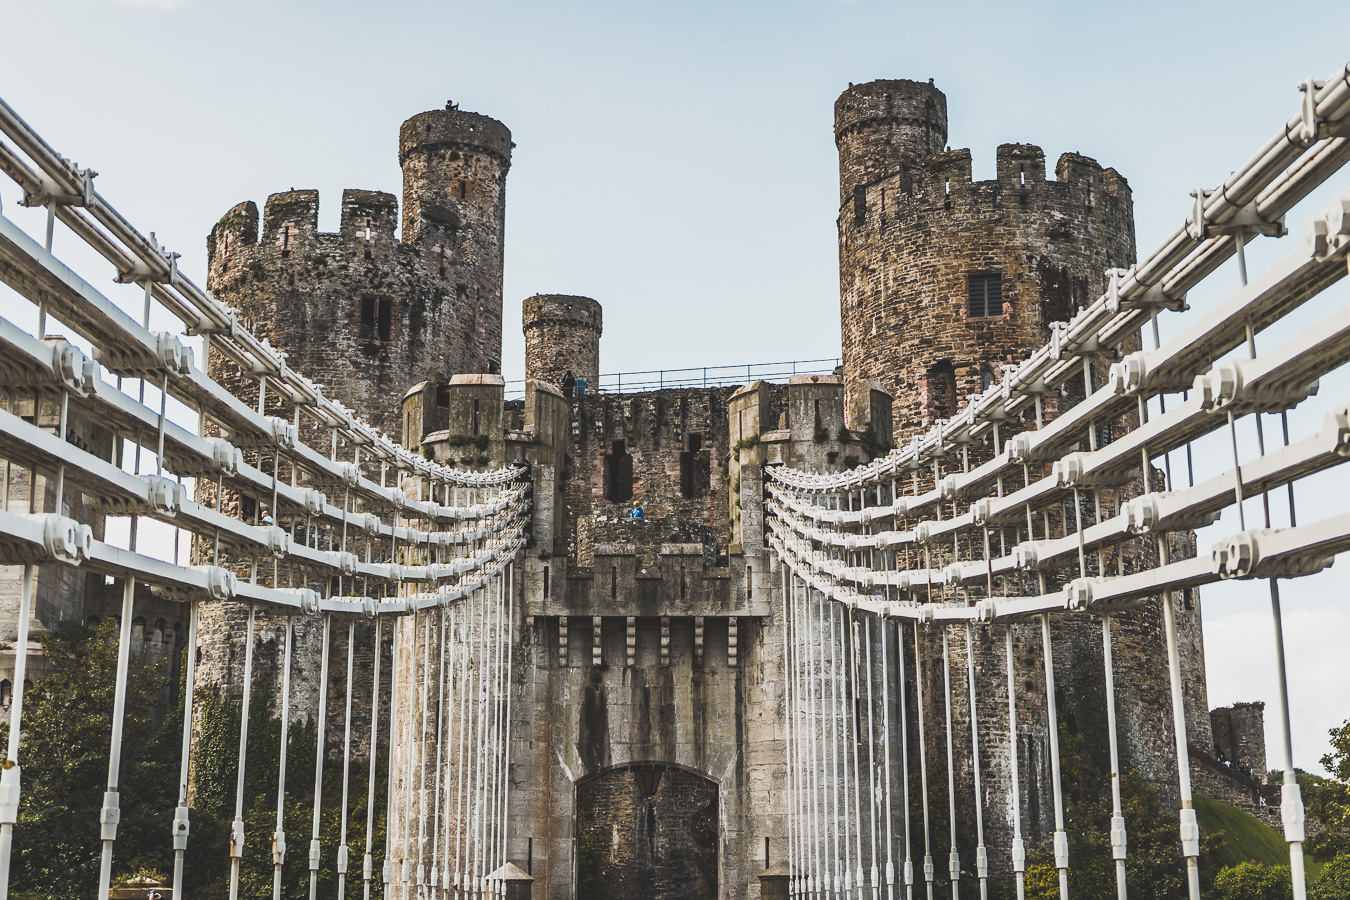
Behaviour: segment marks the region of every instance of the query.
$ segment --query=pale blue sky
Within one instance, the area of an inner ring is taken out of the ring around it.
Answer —
[[[257,0],[0,0],[0,94],[61,152],[100,171],[99,188],[134,222],[183,255],[183,269],[202,284],[205,234],[233,204],[294,186],[321,189],[321,226],[334,229],[344,186],[398,191],[397,128],[408,115],[453,101],[506,122],[518,146],[507,184],[504,374],[521,377],[520,302],[534,292],[586,293],[605,305],[604,372],[837,356],[837,164],[832,136],[832,102],[851,80],[932,77],[948,97],[951,146],[972,148],[976,179],[992,178],[995,146],[1012,140],[1040,144],[1050,162],[1073,149],[1118,169],[1133,186],[1140,253],[1155,247],[1189,212],[1189,189],[1216,184],[1297,110],[1297,80],[1328,75],[1350,56],[1350,4],[1286,7],[1261,2],[961,3],[807,0],[747,2],[261,2]],[[1347,606],[1336,570],[1287,589],[1296,692],[1309,703],[1295,710],[1299,764],[1313,769],[1326,728],[1350,715]],[[1212,702],[1271,696],[1264,668],[1271,654],[1263,584],[1218,586],[1205,592]],[[1332,480],[1300,518],[1339,509],[1348,484]],[[1350,393],[1350,378],[1329,379],[1306,426]],[[6,180],[0,187],[6,214],[34,226]],[[1253,269],[1292,248],[1268,240],[1252,251]],[[1303,216],[1324,204],[1330,189],[1289,217],[1296,236]],[[1201,535],[1202,548],[1237,524],[1225,522]],[[1213,289],[1190,298],[1198,309],[1219,296]]]

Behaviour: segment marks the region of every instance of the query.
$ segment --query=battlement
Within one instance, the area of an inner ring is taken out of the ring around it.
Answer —
[[[293,190],[276,193],[269,196],[264,206],[262,239],[265,241],[278,233],[281,227],[288,225],[305,233],[313,234],[318,232],[319,191],[310,189]]]
[[[973,182],[970,149],[947,150],[924,157],[921,170],[913,175],[904,167],[857,186],[841,197],[841,227],[846,231],[894,220],[903,211],[918,213],[931,209],[950,210],[967,207],[983,210],[998,196],[1015,198],[1015,207],[1041,207],[1048,203],[1066,212],[1104,219],[1130,207],[1131,195],[1127,180],[1113,169],[1104,169],[1095,159],[1068,151],[1058,159],[1055,180],[1047,180],[1044,150],[1033,144],[1002,144],[996,150],[996,178],[984,181]]]
[[[394,195],[386,192],[354,189],[344,189],[342,196],[340,233],[353,235],[363,241],[373,241],[377,238],[394,239],[399,222],[399,202]]]
[[[890,80],[878,80],[849,87],[835,102],[835,137],[837,145],[850,134],[863,129],[898,125],[925,126],[933,130],[936,146],[945,143],[947,127],[946,96],[930,82],[926,83],[902,79]]]
[[[523,328],[527,330],[538,325],[548,324],[592,330],[599,336],[602,331],[602,307],[596,300],[587,297],[572,295],[538,294],[523,300]]]
[[[1015,191],[1028,196],[1053,195],[1067,201],[1066,187],[1087,189],[1081,201],[1091,208],[1101,198],[1128,199],[1131,195],[1127,180],[1114,169],[1104,168],[1094,159],[1075,152],[1063,153],[1056,164],[1055,179],[1048,179],[1044,151],[1038,145],[1012,143],[1000,145],[996,151],[996,176],[993,180],[973,181],[971,150],[965,148],[934,153],[925,157],[920,177],[908,181],[899,172],[867,185],[862,191],[844,199],[844,212],[852,212],[853,224],[863,224],[871,210],[882,208],[881,193],[885,192],[887,207],[908,202],[921,207],[940,200],[947,209],[962,197],[982,196],[997,190]],[[860,210],[857,205],[865,200],[866,210]]]
[[[497,157],[504,168],[509,167],[513,144],[510,131],[503,123],[484,115],[460,110],[452,104],[447,104],[447,109],[428,111],[414,116],[404,122],[400,129],[399,148],[399,160],[402,165],[413,152],[441,146],[454,146],[486,151]]]
[[[332,238],[342,236],[365,245],[380,240],[397,243],[396,233],[399,222],[399,204],[396,196],[386,192],[348,188],[343,191],[339,231],[335,233],[318,231],[319,191],[307,189],[274,193],[267,198],[262,215],[262,229],[259,235],[259,211],[254,201],[245,201],[235,206],[219,220],[208,238],[208,258],[213,260],[218,251],[234,251],[249,245],[274,243],[286,250],[294,249],[297,241],[318,237]]]

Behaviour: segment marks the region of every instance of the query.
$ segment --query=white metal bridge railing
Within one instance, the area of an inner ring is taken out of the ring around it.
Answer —
[[[375,643],[363,884],[367,898],[374,878],[399,887],[452,885],[473,897],[496,891],[488,875],[505,861],[512,581],[514,559],[524,544],[530,513],[529,481],[522,467],[473,474],[431,464],[367,426],[286,363],[285,358],[239,325],[236,314],[179,273],[176,258],[130,224],[94,187],[95,172],[70,165],[0,100],[0,167],[23,191],[23,205],[47,209],[45,239],[33,239],[0,211],[0,279],[32,307],[0,316],[0,441],[5,490],[0,516],[0,563],[23,565],[7,755],[0,777],[0,900],[9,893],[12,838],[19,808],[26,648],[38,567],[74,567],[123,580],[117,672],[107,783],[98,824],[102,843],[98,896],[107,898],[122,804],[119,781],[136,586],[150,586],[187,608],[188,642],[178,806],[163,823],[174,850],[173,895],[181,898],[189,831],[188,796],[199,607],[231,600],[247,605],[238,783],[229,846],[219,848],[230,867],[230,897],[237,896],[244,844],[244,788],[257,613],[285,617],[277,829],[271,838],[277,898],[288,845],[282,823],[296,615],[322,616],[322,648],[313,824],[308,853],[310,897],[321,867],[346,881],[354,647],[358,632],[372,631]],[[346,625],[347,651],[340,850],[326,858],[319,845],[331,632]],[[117,280],[141,288],[140,316],[136,318],[53,255],[57,223],[113,266]],[[130,523],[127,545],[96,539],[89,525],[63,515],[66,500],[80,493]],[[114,458],[107,460],[66,439],[75,419],[98,423],[114,433]],[[398,728],[407,736],[403,758],[391,759],[388,796],[375,797],[375,763],[381,738],[390,744]],[[379,705],[400,673],[381,673],[382,646],[392,632],[392,658],[408,657],[403,707]],[[257,408],[244,403],[206,369],[257,387]],[[375,810],[380,805],[403,814],[391,817],[385,847],[373,845]],[[172,546],[142,539],[152,521],[172,529]],[[253,502],[250,522],[223,504],[226,496]],[[178,334],[149,328],[165,311],[182,324]],[[440,771],[452,765],[459,771],[458,792],[441,785]],[[180,564],[180,533],[191,537],[191,565]],[[185,340],[200,336],[206,355],[199,366]],[[9,485],[27,480],[27,497],[12,503]],[[43,408],[55,410],[55,428],[43,427]],[[37,322],[34,334],[15,323],[22,315]],[[69,337],[48,337],[53,322]],[[419,805],[412,829],[414,781]]]
[[[985,897],[991,856],[1014,871],[1020,898],[1026,869],[1018,769],[1018,717],[1012,623],[1040,623],[1055,822],[1054,855],[1061,896],[1068,897],[1069,848],[1064,821],[1050,617],[1101,616],[1113,801],[1110,835],[1120,900],[1126,897],[1127,835],[1121,805],[1111,628],[1112,614],[1161,594],[1181,803],[1179,827],[1190,898],[1199,898],[1199,832],[1192,797],[1173,593],[1223,579],[1269,579],[1279,683],[1284,825],[1297,900],[1305,898],[1303,809],[1294,771],[1278,580],[1316,573],[1350,546],[1350,513],[1301,524],[1295,514],[1294,483],[1350,460],[1350,406],[1336,406],[1316,433],[1291,439],[1287,411],[1317,391],[1318,379],[1350,361],[1350,307],[1342,303],[1321,321],[1275,346],[1259,337],[1346,275],[1350,241],[1350,190],[1305,224],[1298,247],[1250,281],[1243,244],[1258,235],[1280,236],[1285,213],[1350,159],[1350,65],[1324,82],[1304,81],[1300,111],[1215,190],[1195,191],[1188,221],[1134,268],[1109,272],[1109,291],[1053,332],[1053,339],[951,418],[882,459],[838,475],[769,468],[765,516],[769,543],[782,566],[792,895],[896,897],[934,888],[924,705],[945,713],[951,848],[948,863],[954,897],[962,870],[957,847],[949,633],[966,642],[977,879]],[[979,630],[1005,647],[1013,836],[1008,846],[986,846],[979,733],[1002,725],[979,718],[971,636]],[[1159,343],[1158,315],[1183,310],[1185,294],[1236,254],[1240,282],[1219,308],[1184,325],[1174,339]],[[923,680],[912,686],[919,710],[905,708],[906,647],[921,656],[933,630],[940,632],[945,697],[925,698]],[[1235,510],[1241,528],[1207,554],[1172,560],[1170,536],[1215,522],[1223,510]],[[1226,433],[1232,455],[1195,479],[1191,444],[1204,435]],[[922,852],[910,846],[910,765],[921,772]],[[1237,424],[1254,420],[1259,455],[1240,459]],[[1270,494],[1287,490],[1289,526],[1273,528]],[[1189,484],[1182,489],[1170,478],[1173,451],[1186,451]],[[1263,415],[1279,417],[1283,447],[1267,447]],[[900,737],[893,736],[889,692],[896,684]],[[896,849],[892,809],[903,810],[903,845]],[[1151,323],[1154,347],[1130,351]],[[874,701],[873,653],[879,661],[880,703]],[[1049,419],[1044,397],[1054,393],[1058,414]],[[1160,462],[1168,472],[1163,490],[1153,472]],[[915,725],[919,760],[908,758]],[[1260,495],[1258,521],[1249,506]]]

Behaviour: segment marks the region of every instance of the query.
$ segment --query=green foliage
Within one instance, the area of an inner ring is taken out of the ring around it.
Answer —
[[[55,900],[96,894],[100,852],[98,816],[106,784],[117,654],[117,627],[110,619],[93,632],[68,623],[41,638],[53,672],[24,693],[24,737],[19,751],[24,786],[14,841],[11,896],[25,900]],[[182,724],[181,708],[169,710],[161,726],[154,727],[155,705],[167,684],[162,665],[137,665],[135,660],[129,675],[119,784],[121,815],[114,858],[113,881],[127,883],[143,877],[168,877],[175,867],[169,826],[176,806]],[[199,729],[194,744],[194,787],[191,828],[184,868],[185,896],[223,896],[227,890],[229,869],[227,852],[237,782],[241,704],[236,700],[218,701],[205,690],[198,692]],[[275,829],[281,722],[267,714],[267,685],[256,685],[250,710],[244,813],[246,842],[241,868],[240,896],[271,897],[273,870],[270,839]],[[316,736],[313,722],[292,724],[289,734],[284,822],[289,845],[281,896],[298,900],[308,897],[308,844],[311,832]],[[342,765],[329,762],[324,771],[320,836],[323,864],[317,887],[324,896],[337,894],[333,862],[340,837]],[[352,765],[348,826],[351,877],[359,884],[364,852],[368,765]],[[387,789],[387,755],[378,759],[373,850],[378,865],[383,856],[385,829],[382,800]],[[372,897],[381,897],[382,885],[377,877],[372,884]],[[7,726],[0,723],[0,740],[7,740]]]
[[[741,451],[745,449],[749,449],[758,445],[760,441],[760,435],[756,433],[744,437],[735,442],[732,447],[731,452],[732,457],[739,460]]]
[[[1084,738],[1064,723],[1060,729],[1062,782],[1065,800],[1065,827],[1069,842],[1069,896],[1108,897],[1115,895],[1115,864],[1108,839],[1112,809],[1109,777],[1094,765],[1086,751]],[[1175,812],[1165,807],[1158,789],[1143,780],[1133,769],[1121,776],[1122,811],[1129,837],[1129,857],[1127,863],[1127,887],[1131,900],[1175,900],[1186,895],[1186,865],[1177,844],[1178,824]],[[1058,872],[1054,867],[1053,840],[1049,836],[1028,851],[1027,898],[1031,900],[1059,900]]]
[[[219,701],[204,693],[197,698],[202,725],[194,753],[196,796],[190,847],[202,857],[186,869],[197,877],[189,886],[193,895],[223,894],[227,888],[228,866],[221,866],[235,809],[241,703],[234,700]],[[281,719],[270,717],[262,699],[270,694],[270,686],[256,686],[250,716],[243,814],[246,839],[240,874],[240,896],[271,896],[274,875],[270,840],[277,826],[277,798],[281,732]],[[282,820],[287,839],[287,859],[283,868],[282,897],[299,899],[309,896],[308,845],[312,835],[317,734],[314,721],[293,722],[287,736],[287,787]],[[342,766],[340,760],[325,761],[322,784],[319,836],[322,863],[315,882],[320,895],[337,893],[335,861],[341,837]],[[350,774],[348,820],[349,885],[360,880],[365,844],[369,763],[353,761]],[[376,812],[372,834],[372,851],[378,872],[386,838],[383,802],[387,792],[387,755],[380,755],[376,776]],[[383,888],[378,877],[372,880],[372,897],[380,896]],[[210,834],[210,839],[199,839],[199,830]]]
[[[117,660],[117,629],[110,619],[93,632],[68,622],[40,638],[53,672],[24,693],[24,731],[18,758],[22,771],[21,807],[15,828],[11,884],[13,892],[35,898],[88,896],[96,892],[101,847],[98,820],[107,778]],[[114,875],[133,874],[142,868],[166,871],[173,867],[168,825],[176,799],[179,716],[171,716],[156,730],[151,718],[156,694],[166,685],[161,666],[133,666],[129,674],[119,784],[122,815],[114,861]],[[0,726],[0,740],[8,741],[8,724]]]
[[[448,445],[452,447],[471,447],[475,448],[481,452],[485,452],[488,448],[489,444],[489,436],[485,434],[473,435],[455,435],[450,435],[447,439]]]
[[[1350,897],[1350,852],[1342,852],[1326,863],[1322,870],[1320,877],[1309,889],[1309,900],[1343,900]]]
[[[1221,900],[1285,900],[1292,895],[1292,882],[1288,865],[1267,865],[1247,860],[1237,865],[1223,868],[1216,877],[1214,896]]]
[[[875,459],[885,455],[891,450],[892,446],[881,440],[872,423],[868,423],[860,435],[860,440],[863,447],[868,453],[871,458]]]
[[[1304,773],[1299,773],[1299,781],[1308,813],[1315,817],[1324,825],[1326,830],[1310,839],[1305,846],[1315,858],[1325,860],[1350,852],[1350,719],[1329,731],[1331,751],[1319,760],[1332,778],[1326,779]]]

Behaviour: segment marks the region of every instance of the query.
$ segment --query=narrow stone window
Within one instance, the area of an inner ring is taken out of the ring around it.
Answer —
[[[361,312],[360,335],[367,340],[390,341],[392,328],[392,300],[388,298],[380,298],[364,295],[361,299]]]
[[[477,437],[480,433],[480,403],[479,399],[474,399],[472,406],[472,434]]]
[[[280,234],[281,258],[287,258],[290,254],[291,226],[288,224],[281,227]]]
[[[710,485],[710,455],[703,445],[703,435],[699,433],[690,433],[685,436],[685,446],[680,455],[681,495],[685,498],[694,498],[706,496]]]
[[[986,391],[994,384],[995,378],[993,371],[987,365],[981,369],[981,383],[982,391]]]
[[[11,706],[13,695],[13,687],[10,680],[6,679],[0,682],[0,706],[7,707]]]
[[[626,449],[625,440],[614,440],[611,444],[611,449],[605,460],[603,494],[607,501],[617,503],[631,501],[633,491],[633,459]]]
[[[550,577],[550,567],[546,564],[543,568],[543,578],[542,593],[545,598],[549,597]]]
[[[459,189],[459,199],[466,199],[467,195],[467,180],[460,180],[458,187]]]
[[[864,224],[866,220],[866,188],[863,186],[854,187],[853,197],[854,215],[854,224],[859,226]]]
[[[967,274],[968,298],[968,313],[971,318],[1000,316],[1003,312],[1001,273],[993,272],[975,272]]]

